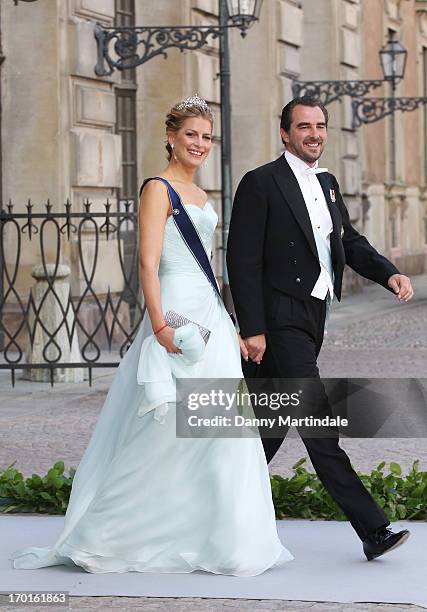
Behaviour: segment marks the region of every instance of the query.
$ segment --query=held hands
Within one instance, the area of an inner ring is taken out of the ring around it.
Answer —
[[[177,347],[174,343],[174,336],[175,330],[167,325],[157,333],[155,334],[158,342],[164,347],[165,347],[168,353],[182,353],[182,350]]]
[[[261,363],[266,347],[266,340],[264,334],[254,336],[243,339],[242,340],[239,334],[239,341],[242,355],[246,362],[249,358],[253,361],[259,365]]]
[[[248,352],[246,346],[245,341],[241,338],[240,333],[237,332],[237,335],[240,347],[240,351],[242,356],[245,361],[248,361]]]
[[[401,274],[395,274],[390,276],[388,280],[388,285],[395,293],[398,300],[406,302],[412,298],[414,294],[410,279],[406,276]]]

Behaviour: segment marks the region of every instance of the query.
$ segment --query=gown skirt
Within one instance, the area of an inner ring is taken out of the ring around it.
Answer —
[[[171,355],[156,341],[147,311],[134,339],[117,368],[90,440],[76,471],[62,533],[55,543],[42,547],[32,546],[15,551],[12,556],[13,568],[30,569],[62,564],[79,566],[90,572],[153,572],[188,573],[196,570],[239,576],[255,576],[274,566],[281,566],[294,558],[278,538],[268,470],[261,440],[258,436],[242,438],[180,438],[176,437],[175,404],[171,395],[177,377],[202,378],[242,378],[239,344],[235,330],[226,309],[183,241],[171,217],[166,222],[159,272],[163,313],[171,309],[212,330],[202,358],[194,365],[186,365],[181,355]],[[203,208],[189,204],[185,205],[209,256],[218,218],[211,203],[207,202]]]

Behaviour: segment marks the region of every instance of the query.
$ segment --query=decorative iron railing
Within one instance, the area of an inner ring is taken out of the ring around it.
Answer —
[[[80,211],[73,211],[69,200],[64,204],[65,212],[52,212],[52,204],[48,201],[43,212],[33,212],[33,205],[29,199],[25,212],[15,212],[11,202],[0,213],[0,369],[10,369],[13,386],[17,369],[23,371],[22,377],[34,380],[49,380],[51,384],[61,380],[77,380],[73,374],[86,372],[91,386],[93,367],[116,367],[135,336],[145,310],[139,285],[138,262],[138,234],[136,200],[119,201],[114,211],[108,198],[101,212],[91,212],[92,203],[86,198]],[[110,360],[113,349],[117,359]]]

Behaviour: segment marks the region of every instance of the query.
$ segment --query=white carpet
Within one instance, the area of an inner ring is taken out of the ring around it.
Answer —
[[[0,516],[0,591],[25,590],[65,590],[76,596],[138,596],[171,597],[245,598],[344,602],[376,602],[414,604],[427,608],[427,523],[403,521],[392,526],[397,529],[409,528],[412,534],[406,544],[376,560],[368,562],[362,552],[361,543],[348,522],[291,520],[278,522],[279,532],[283,542],[295,556],[295,560],[289,562],[284,567],[270,570],[259,576],[243,578],[213,575],[202,572],[187,574],[149,574],[145,573],[109,574],[91,574],[78,567],[57,566],[35,570],[16,570],[11,567],[10,554],[16,549],[30,545],[43,546],[54,542],[61,529],[64,517],[14,516]]]

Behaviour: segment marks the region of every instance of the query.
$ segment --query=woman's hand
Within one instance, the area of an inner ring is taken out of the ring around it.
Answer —
[[[248,361],[248,351],[246,346],[244,342],[239,333],[237,333],[238,338],[240,347],[240,351],[242,356],[245,361]]]
[[[265,334],[258,334],[258,335],[245,338],[244,341],[250,359],[259,365],[261,363],[264,353],[266,349],[266,339]]]
[[[182,353],[182,350],[174,344],[174,336],[175,330],[168,326],[165,327],[155,335],[159,343],[164,347],[165,347],[168,353]]]

